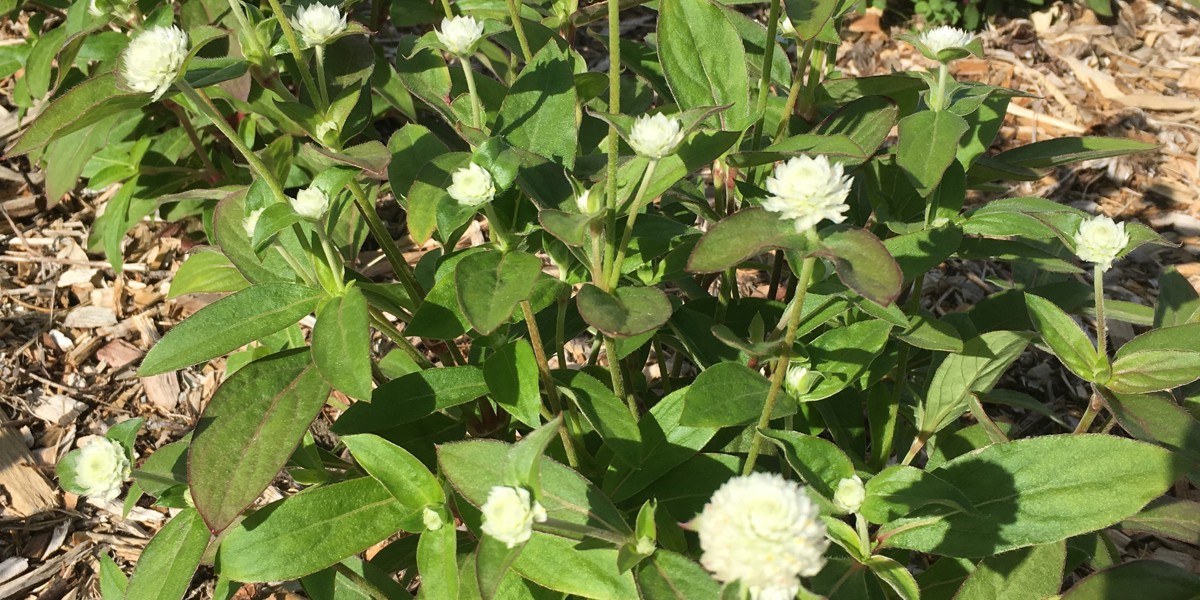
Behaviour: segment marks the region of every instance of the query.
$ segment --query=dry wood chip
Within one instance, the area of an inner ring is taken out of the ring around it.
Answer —
[[[88,329],[113,326],[118,322],[113,309],[96,306],[81,306],[72,310],[63,321],[66,328]]]
[[[130,343],[122,339],[115,339],[96,352],[96,358],[109,364],[114,371],[119,371],[140,358],[143,354],[142,350]]]
[[[30,405],[30,413],[50,424],[62,427],[72,423],[81,412],[87,408],[86,404],[60,394],[39,397]]]

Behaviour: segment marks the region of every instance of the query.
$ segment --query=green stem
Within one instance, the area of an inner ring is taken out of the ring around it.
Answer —
[[[521,19],[517,0],[507,0],[508,7],[515,34],[516,33],[524,60],[526,64],[532,61],[532,54],[523,26]]]
[[[302,50],[297,39],[294,31],[281,5],[279,0],[267,0],[279,24],[302,79],[304,85],[311,97],[319,101],[320,97],[318,89],[310,74],[306,68]]]
[[[340,294],[346,290],[346,284],[344,274],[344,266],[342,258],[340,254],[335,248],[332,241],[324,230],[323,223],[318,222],[313,225],[315,231],[322,246],[322,250],[330,270],[334,273],[337,289],[331,291]]]
[[[808,257],[803,260],[799,277],[796,296],[793,302],[796,308],[791,312],[779,357],[772,373],[771,384],[763,410],[761,414],[743,471],[744,476],[752,473],[761,449],[764,438],[761,431],[767,428],[785,379],[803,310],[802,309],[807,290],[810,285],[816,261],[816,257]],[[816,246],[815,232],[810,229],[807,236]]]
[[[1099,265],[1095,265],[1093,273],[1094,282],[1095,322],[1097,334],[1097,343],[1098,355],[1107,362],[1108,358],[1107,353],[1107,329],[1105,311],[1105,303],[1103,283],[1104,272]]]
[[[245,142],[228,123],[218,109],[203,91],[195,90],[181,78],[175,84],[178,89],[204,112],[227,139],[245,158],[254,174],[265,181],[277,200],[283,202],[287,202],[287,197],[282,186],[270,170],[248,146]]]
[[[477,129],[482,129],[482,109],[478,95],[474,76],[467,57],[460,57],[459,61],[462,67],[467,84],[472,108],[472,126]]]
[[[617,286],[621,273],[621,266],[625,257],[626,251],[631,239],[636,221],[641,209],[646,191],[657,167],[658,161],[652,159],[648,164],[636,194],[630,208],[629,215],[619,243],[617,247],[615,259],[609,266],[609,272],[607,280],[609,290]]]
[[[628,407],[635,420],[638,418],[638,411],[635,398],[631,395],[626,396],[624,382],[615,342],[612,338],[604,335],[603,342],[614,393],[617,397],[625,399]]]
[[[441,4],[446,18],[451,18],[454,16],[450,3],[449,5],[449,0],[441,0]]]
[[[785,137],[789,131],[790,120],[795,110],[800,93],[804,86],[805,74],[808,68],[815,43],[811,40],[804,43],[802,54],[798,60],[790,89],[776,134],[775,141],[779,141]]]
[[[419,303],[424,299],[425,293],[418,282],[411,268],[406,261],[402,252],[391,237],[375,209],[374,203],[367,197],[357,181],[351,180],[348,186],[355,200],[356,205],[363,216],[372,235],[380,246],[390,265],[414,303]]]
[[[377,309],[370,308],[371,320],[380,331],[393,342],[411,359],[423,369],[434,368],[433,363],[422,353]]]
[[[318,83],[318,90],[320,94],[320,100],[322,108],[322,112],[330,106],[330,100],[326,78],[324,62],[324,45],[317,45],[315,49],[316,64]]]
[[[500,219],[491,203],[489,202],[483,205],[485,215],[488,221],[493,240],[499,247],[502,252],[507,250],[513,246],[512,236],[506,224]]]
[[[759,116],[759,121],[753,134],[751,149],[759,149],[766,122],[766,110],[771,81],[771,75],[773,63],[773,56],[776,45],[774,41],[776,37],[780,13],[780,0],[771,0],[768,17],[766,42],[762,65],[762,72],[759,83],[756,112]]]
[[[891,455],[895,439],[895,432],[903,391],[907,382],[910,348],[909,344],[901,344],[896,367],[893,376],[893,388],[888,404],[885,408],[882,423],[872,422],[872,448],[871,465],[882,469]],[[919,308],[923,289],[924,275],[920,275],[915,280],[905,308],[906,314],[915,314]]]
[[[540,331],[531,304],[527,299],[520,303],[529,334],[540,376],[546,393],[547,399],[554,414],[560,414],[564,411],[557,390],[557,386],[549,367]],[[576,454],[574,444],[564,419],[559,428],[559,432],[569,464],[574,468],[578,468],[578,458]]]
[[[206,151],[187,112],[182,107],[175,103],[168,103],[169,109],[174,113],[181,123],[190,142],[195,150],[206,170],[210,179],[214,183],[219,181],[224,177],[219,169],[213,164]]]
[[[550,519],[534,526],[538,531],[549,530],[553,532],[572,532],[612,543],[619,547],[632,541],[628,537],[612,531],[555,519]]]
[[[940,111],[945,109],[947,104],[945,96],[949,75],[948,65],[944,63],[940,63],[939,67],[938,82],[936,89],[936,94],[932,100],[930,108],[935,111]]]
[[[608,241],[605,250],[605,260],[610,263],[615,251],[615,222],[617,207],[617,166],[619,143],[619,135],[615,124],[609,123],[606,172],[607,235]],[[620,114],[620,21],[619,17],[620,2],[613,0],[607,3],[607,13],[609,66],[608,77],[609,88],[608,111],[613,114]],[[602,275],[600,280],[602,289],[608,291],[606,285],[607,279]]]

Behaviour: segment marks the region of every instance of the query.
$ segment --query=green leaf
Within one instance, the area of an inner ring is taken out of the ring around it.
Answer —
[[[1141,512],[1124,520],[1120,524],[1121,529],[1128,532],[1145,533],[1175,540],[1192,545],[1200,545],[1200,503],[1171,497],[1163,497],[1149,506]]]
[[[144,423],[146,419],[138,417],[122,421],[111,426],[105,433],[105,437],[109,439],[117,442],[126,450],[128,457],[132,463],[136,458],[134,448],[138,432]]]
[[[580,247],[588,240],[587,236],[589,223],[593,220],[586,215],[549,209],[545,209],[538,212],[538,221],[546,231],[564,243],[571,246]]]
[[[687,388],[671,393],[657,403],[641,419],[638,424],[641,438],[640,455],[634,463],[628,463],[618,460],[611,463],[603,482],[603,488],[615,501],[624,501],[693,456],[718,433],[715,427],[691,427],[680,424]]]
[[[581,547],[577,540],[540,532],[535,532],[512,564],[513,570],[538,585],[563,593],[598,600],[626,600],[639,597],[632,573],[619,573],[617,569],[617,550],[604,547]]]
[[[921,596],[919,587],[913,576],[904,565],[892,559],[882,555],[877,555],[867,558],[864,564],[881,580],[885,583],[903,600],[919,600]]]
[[[1041,297],[1026,293],[1025,302],[1035,329],[1055,354],[1073,373],[1087,381],[1095,383],[1103,383],[1107,378],[1107,359],[1100,355],[1085,332],[1070,316],[1051,301]]]
[[[106,551],[98,553],[101,596],[103,600],[124,600],[128,582],[127,577]]]
[[[899,142],[897,148],[897,162],[908,176],[921,196],[926,197],[938,186],[946,170],[955,159],[959,141],[968,128],[966,121],[961,117],[949,111],[922,111],[899,120]]]
[[[961,333],[946,321],[938,319],[927,313],[922,313],[911,317],[911,326],[903,332],[896,334],[897,338],[915,347],[930,350],[957,353],[963,350],[963,342]]]
[[[602,332],[617,337],[630,337],[653,330],[665,324],[670,317],[673,310],[670,302],[663,292],[653,287],[627,287],[615,289],[615,294],[610,294],[591,284],[584,284],[578,293],[576,299],[580,315],[590,325]]]
[[[665,550],[658,550],[637,569],[636,578],[638,586],[644,600],[691,600],[701,598],[716,598],[720,593],[720,585],[697,564],[682,555]]]
[[[217,569],[221,575],[235,581],[252,583],[295,579],[318,571],[354,555],[391,536],[415,519],[419,522],[420,513],[413,513],[397,502],[389,491],[374,479],[368,477],[312,488],[270,504],[254,513],[228,531],[217,554]]]
[[[541,459],[549,446],[557,435],[562,424],[562,418],[560,414],[549,422],[524,437],[509,449],[508,458],[509,484],[516,487],[522,487],[532,490],[535,498],[541,497],[542,489],[540,481]]]
[[[476,330],[485,335],[490,334],[510,319],[517,303],[529,299],[542,267],[542,261],[534,255],[518,252],[503,252],[485,251],[472,254],[461,260],[456,267],[454,274],[459,304],[464,315]]]
[[[412,238],[418,243],[425,243],[437,231],[444,236],[465,223],[478,211],[477,207],[462,206],[450,197],[447,191],[452,182],[452,174],[460,168],[466,167],[470,162],[470,154],[457,152],[437,156],[422,167],[407,194],[408,206],[407,222]]]
[[[776,142],[761,150],[738,152],[730,155],[728,164],[738,167],[750,167],[773,163],[793,157],[817,154],[846,165],[855,165],[863,163],[870,158],[870,154],[852,138],[843,134],[798,134]]]
[[[81,83],[52,101],[38,116],[8,153],[10,157],[19,156],[41,148],[55,139],[76,131],[121,111],[144,106],[150,102],[151,94],[127,92],[118,88],[115,74],[105,73]]]
[[[574,167],[577,146],[576,97],[571,62],[557,40],[545,44],[522,70],[501,105],[495,128],[496,133],[513,145],[533,152],[569,169]]]
[[[139,369],[139,376],[144,377],[175,370],[213,359],[291,325],[313,311],[323,292],[299,284],[267,283],[252,286],[204,307],[169,331],[147,354]]]
[[[459,585],[457,555],[457,532],[450,522],[435,530],[427,530],[421,533],[417,548],[417,568],[421,578],[420,597],[429,599],[446,598],[459,598]]]
[[[407,192],[416,178],[421,165],[435,157],[448,152],[446,145],[426,127],[415,123],[408,123],[395,132],[388,141],[388,149],[392,156],[388,169],[388,178],[393,190],[397,190],[402,194]]]
[[[726,427],[749,424],[757,421],[763,410],[771,383],[758,372],[738,363],[724,362],[717,364],[702,372],[688,389],[684,401],[684,406],[679,422],[690,427]],[[795,399],[781,391],[771,417],[778,418],[794,414],[799,410]]]
[[[619,398],[605,385],[595,378],[582,371],[565,370],[556,372],[556,377],[570,388],[563,392],[573,401],[590,424],[600,435],[606,445],[613,450],[614,454],[625,462],[637,462],[641,456],[641,437],[638,424],[623,400]]]
[[[189,589],[192,578],[210,541],[210,535],[199,514],[194,509],[184,509],[167,523],[151,540],[141,555],[125,593],[125,600],[177,600],[183,598]]]
[[[1182,275],[1174,268],[1169,268],[1159,279],[1160,292],[1155,305],[1154,327],[1166,327],[1182,325],[1192,322],[1200,322],[1200,296],[1187,278]]]
[[[943,226],[927,228],[891,237],[883,241],[884,246],[893,257],[907,278],[914,279],[936,267],[959,249],[963,239],[963,230],[953,223],[948,223]]]
[[[362,468],[386,488],[405,509],[412,512],[422,511],[427,507],[439,507],[445,503],[445,495],[440,484],[427,467],[406,450],[373,434],[346,435],[340,438]]]
[[[312,334],[312,358],[320,374],[330,386],[354,398],[366,399],[371,397],[371,338],[367,301],[358,287],[349,287],[344,295],[331,298],[320,310]]]
[[[243,289],[251,285],[223,253],[213,248],[200,248],[185,260],[173,277],[168,294],[168,299],[173,299],[185,294],[200,293],[235,292]]]
[[[751,208],[737,213],[720,221],[701,237],[689,257],[687,270],[694,273],[709,273],[720,272],[738,265],[748,259],[771,249],[793,250],[802,252],[811,251],[812,247],[805,234],[797,232],[791,220],[780,219],[778,215],[760,208]]]
[[[466,366],[429,369],[409,374],[383,384],[374,391],[371,402],[359,402],[350,407],[335,423],[333,430],[340,434],[379,432],[406,423],[413,422],[434,412],[462,404],[486,395],[488,391],[482,370],[477,367]]]
[[[1017,167],[1037,169],[1046,169],[1073,163],[1151,151],[1157,149],[1158,145],[1127,139],[1100,137],[1065,137],[1029,143],[1000,153],[995,159]]]
[[[1111,600],[1117,598],[1152,598],[1156,600],[1196,600],[1196,590],[1200,588],[1200,576],[1168,563],[1150,560],[1136,560],[1093,573],[1078,583],[1061,596],[1061,600]]]
[[[975,512],[970,500],[960,491],[931,473],[906,465],[894,465],[881,471],[866,483],[866,498],[861,508],[861,514],[871,523],[883,524],[904,516],[924,506],[935,504],[970,513]]]
[[[955,600],[991,600],[1000,598],[1015,600],[1039,600],[1055,595],[1061,587],[1066,556],[1066,544],[1062,541],[1024,548],[985,558],[967,578],[955,596]]]
[[[1170,394],[1161,393],[1143,394],[1119,394],[1105,394],[1106,402],[1114,417],[1124,430],[1137,439],[1161,445],[1177,453],[1189,467],[1188,476],[1194,481],[1200,481],[1200,423],[1185,409],[1177,404]]]
[[[508,573],[513,562],[524,549],[524,543],[513,548],[508,548],[506,544],[494,538],[484,535],[479,541],[474,555],[475,563],[475,577],[479,590],[480,597],[484,600],[491,600],[495,598]]]
[[[1117,393],[1144,393],[1170,389],[1196,381],[1200,376],[1200,348],[1196,344],[1200,331],[1200,323],[1192,323],[1156,329],[1137,336],[1118,349],[1112,365],[1112,378],[1105,386]]]
[[[1027,346],[1030,335],[1006,331],[995,331],[986,333],[965,343],[961,354],[952,354],[945,359],[933,375],[926,398],[918,414],[918,427],[922,438],[926,438],[949,424],[967,410],[967,397],[974,393],[987,392]]]
[[[251,248],[257,253],[262,253],[278,233],[285,230],[291,230],[295,224],[299,223],[304,219],[294,211],[290,203],[286,202],[277,202],[266,207],[260,215],[255,225],[254,231],[251,237]]]
[[[795,27],[797,36],[802,40],[806,41],[814,39],[821,33],[841,2],[837,0],[794,0],[785,5],[786,14]]]
[[[1033,545],[1051,543],[1112,525],[1140,511],[1149,501],[1161,495],[1175,481],[1177,468],[1170,451],[1142,442],[1105,435],[1084,434],[1043,436],[990,445],[945,463],[930,473],[963,491],[976,509],[978,515],[938,506],[925,507],[908,516],[883,526],[877,536],[883,545],[958,557],[983,557]],[[1120,482],[1120,494],[1114,493],[1114,482]]]
[[[826,500],[832,502],[838,484],[842,479],[851,478],[855,473],[854,465],[849,457],[834,443],[818,437],[790,431],[764,430],[760,433],[781,448],[787,461],[806,483]]]
[[[541,423],[539,412],[541,404],[538,367],[532,346],[527,340],[517,339],[503,346],[487,357],[483,366],[484,377],[493,399],[510,414],[525,425],[537,428]]]
[[[860,157],[865,160],[871,157],[884,143],[896,124],[900,109],[894,101],[883,96],[868,96],[850,102],[832,113],[816,126],[815,132],[822,135],[844,135],[853,141],[861,150]]]
[[[888,306],[899,296],[903,282],[903,274],[899,266],[880,240],[864,229],[851,228],[839,229],[829,232],[822,232],[820,244],[814,254],[830,258],[834,263],[840,280],[848,287],[869,300],[884,307]]]
[[[658,36],[658,52],[664,75],[680,107],[687,109],[710,106],[733,105],[719,116],[722,129],[742,130],[750,123],[749,79],[744,48],[736,29],[717,5],[706,1],[686,0],[662,0],[659,7]]]
[[[633,535],[622,514],[603,493],[577,472],[543,455],[540,459],[540,478],[543,493],[539,500],[546,510],[549,518],[575,524],[601,528],[623,535]],[[438,462],[442,474],[466,501],[478,508],[484,504],[492,487],[499,485],[511,485],[508,480],[510,444],[492,440],[474,440],[462,442],[454,442],[437,446]],[[613,570],[616,570],[615,551],[613,551]]]
[[[197,426],[189,453],[188,479],[195,504],[211,531],[218,532],[227,527],[253,502],[278,474],[301,440],[328,397],[329,389],[318,372],[307,349],[297,349],[269,356],[246,365],[222,384],[206,407]]]

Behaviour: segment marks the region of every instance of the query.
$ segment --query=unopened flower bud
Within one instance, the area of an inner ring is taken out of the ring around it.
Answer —
[[[427,507],[423,512],[423,523],[426,529],[426,530],[433,531],[439,530],[444,524],[442,517],[437,511]]]
[[[852,513],[857,512],[862,506],[866,497],[866,492],[865,487],[861,479],[856,475],[851,477],[842,479],[838,482],[835,492],[833,500],[834,505],[841,510]]]

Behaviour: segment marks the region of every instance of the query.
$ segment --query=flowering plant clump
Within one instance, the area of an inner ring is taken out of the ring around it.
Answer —
[[[799,577],[810,577],[820,572],[825,562],[824,554],[828,544],[818,508],[805,494],[801,485],[775,474],[755,473],[729,480],[717,490],[699,515],[692,520],[691,527],[697,531],[703,551],[700,562],[720,581],[731,582],[738,581],[747,586],[754,600],[793,599],[800,587]]]
[[[331,38],[345,31],[347,27],[346,17],[338,7],[324,4],[317,2],[298,8],[291,20],[291,24],[306,45],[312,47],[324,45]]]
[[[844,173],[841,163],[833,163],[823,156],[799,156],[777,166],[765,182],[766,188],[772,195],[761,203],[764,209],[778,214],[780,219],[793,221],[796,232],[804,232],[824,220],[839,224],[846,219],[844,213],[850,209],[846,200],[851,192],[852,179]]]
[[[902,36],[930,60],[928,69],[853,78],[839,39],[857,2],[659,0],[655,2],[228,2],[125,3],[91,2],[23,4],[29,36],[12,100],[22,133],[5,151],[45,171],[46,198],[98,189],[89,245],[121,272],[128,231],[187,236],[184,252],[161,253],[154,269],[175,270],[167,302],[197,294],[209,303],[168,327],[136,367],[140,378],[203,370],[220,374],[186,434],[137,459],[138,419],[111,425],[100,440],[58,460],[59,484],[114,513],[117,501],[170,515],[126,579],[107,563],[100,576],[105,600],[193,597],[212,573],[220,598],[234,593],[228,583],[274,582],[308,597],[578,599],[618,600],[984,597],[992,590],[1068,599],[1135,584],[1148,597],[1170,597],[1169,581],[1191,590],[1195,575],[1160,560],[1118,564],[1107,534],[1191,544],[1195,414],[1200,372],[1200,297],[1183,275],[1167,270],[1142,304],[1106,300],[1105,270],[1138,248],[1139,267],[1171,260],[1167,241],[1133,219],[1117,224],[1054,200],[1004,192],[1011,181],[1032,181],[1068,164],[1156,149],[1132,140],[1086,137],[999,143],[1011,99],[1026,93],[955,77],[949,64],[972,54],[987,62],[981,39],[949,28]],[[946,287],[965,273],[980,285],[960,296]],[[1025,377],[1033,361],[1055,367],[1054,377]],[[125,282],[144,282],[145,270],[127,270]]]
[[[161,97],[170,87],[178,76],[179,71],[188,52],[188,39],[186,33],[173,26],[168,27],[154,26],[135,36],[130,42],[122,58],[122,72],[125,82],[132,90],[154,94],[155,99]]]

